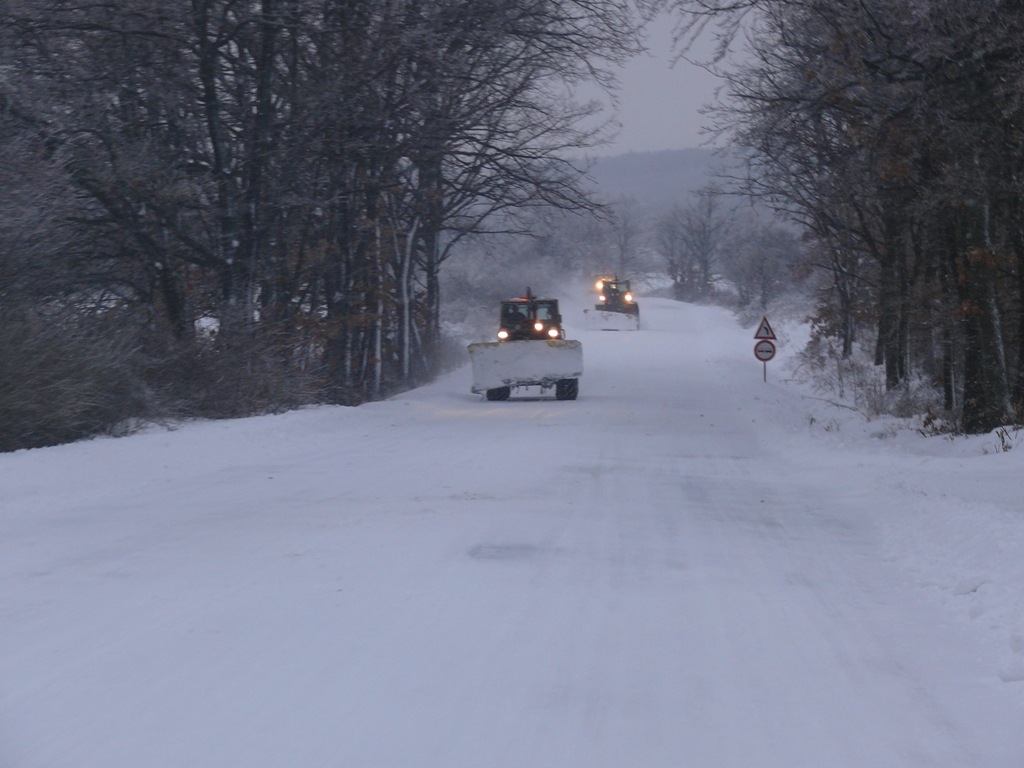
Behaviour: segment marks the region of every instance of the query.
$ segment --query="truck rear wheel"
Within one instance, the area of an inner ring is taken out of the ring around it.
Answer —
[[[555,390],[556,400],[576,400],[578,393],[578,379],[564,379],[557,381]]]
[[[511,392],[511,387],[500,387],[486,390],[486,399],[490,401],[503,401],[509,399]]]

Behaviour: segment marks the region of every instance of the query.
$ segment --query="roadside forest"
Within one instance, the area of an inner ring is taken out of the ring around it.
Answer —
[[[913,410],[927,409],[953,429],[975,434],[1024,420],[1024,3],[1007,0],[674,0],[681,52],[700,34],[717,34],[720,55],[708,64],[724,77],[726,96],[710,113],[714,128],[743,157],[732,174],[732,191],[747,194],[804,227],[811,261],[820,278],[811,353],[820,369],[841,385],[860,354],[884,372],[886,397]],[[906,399],[911,390],[935,392],[933,399]]]
[[[640,50],[640,19],[628,0],[192,0],[188,2],[3,0],[0,4],[0,430],[0,450],[61,442],[155,416],[239,416],[313,402],[354,404],[409,387],[434,375],[443,356],[439,316],[441,267],[460,238],[495,227],[515,229],[516,213],[536,207],[585,211],[593,207],[572,158],[607,135],[593,104],[572,98],[576,88],[612,86],[607,69]]]

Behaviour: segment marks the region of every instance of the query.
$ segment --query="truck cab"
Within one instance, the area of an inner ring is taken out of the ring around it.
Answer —
[[[533,297],[528,288],[526,297],[504,300],[501,305],[498,337],[499,341],[543,340],[564,339],[565,335],[557,299],[540,299]]]
[[[594,306],[597,310],[630,314],[639,314],[639,307],[634,298],[630,288],[630,281],[613,278],[603,278],[597,281],[596,288],[598,292],[599,303]]]

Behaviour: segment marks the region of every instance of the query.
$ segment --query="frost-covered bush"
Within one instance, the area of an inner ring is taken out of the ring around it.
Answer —
[[[125,423],[146,414],[148,393],[138,371],[132,369],[134,352],[132,340],[98,328],[95,324],[56,317],[35,317],[0,322],[0,451],[64,443],[97,434],[118,432]]]
[[[869,419],[884,415],[906,418],[941,411],[942,398],[934,383],[921,376],[913,376],[895,390],[886,390],[884,368],[874,365],[873,355],[860,344],[853,344],[853,352],[848,358],[842,359],[840,341],[814,334],[804,349],[797,355],[794,376],[796,380],[809,383],[822,393],[850,402]]]
[[[38,314],[0,320],[0,451],[56,445],[102,434],[123,434],[148,421],[199,417],[228,418],[278,412],[327,399],[322,369],[304,370],[295,349],[268,333],[213,334],[200,340],[177,340],[138,331],[137,324],[57,308],[45,315]],[[334,401],[344,400],[346,392],[330,393]]]

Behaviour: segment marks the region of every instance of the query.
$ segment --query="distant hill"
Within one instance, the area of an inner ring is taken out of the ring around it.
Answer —
[[[624,197],[632,197],[646,207],[657,209],[666,208],[677,202],[684,203],[688,200],[691,192],[707,184],[711,179],[708,172],[718,161],[711,149],[683,149],[652,152],[634,152],[598,159],[590,171],[601,197],[606,200]]]

